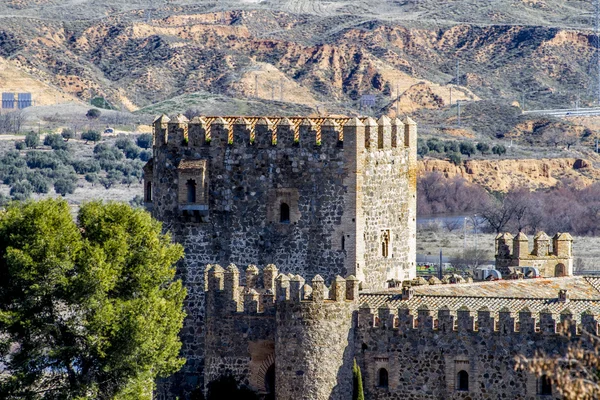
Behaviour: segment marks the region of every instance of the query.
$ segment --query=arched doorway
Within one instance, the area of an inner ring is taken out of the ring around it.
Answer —
[[[275,400],[275,364],[272,364],[267,370],[265,376],[265,380],[264,384],[266,393],[264,399],[267,400]]]
[[[560,263],[556,265],[555,270],[555,277],[562,277],[566,276],[566,267],[564,264]]]

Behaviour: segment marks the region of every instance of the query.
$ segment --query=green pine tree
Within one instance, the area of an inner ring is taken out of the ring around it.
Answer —
[[[146,212],[124,204],[92,202],[81,206],[75,222],[68,204],[61,200],[50,199],[37,202],[11,203],[0,215],[0,350],[4,377],[0,381],[0,399],[51,399],[150,400],[156,377],[166,377],[179,369],[185,361],[179,356],[181,342],[178,336],[184,319],[183,303],[186,293],[181,281],[175,279],[175,263],[184,256],[181,246],[172,243],[170,237],[162,233],[162,226]]]
[[[363,386],[361,372],[360,368],[356,362],[356,359],[354,359],[353,372],[353,395],[352,400],[364,400]]]

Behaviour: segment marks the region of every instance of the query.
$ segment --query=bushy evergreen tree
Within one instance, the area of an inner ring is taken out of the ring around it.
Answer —
[[[162,234],[162,226],[141,209],[133,209],[125,204],[92,202],[81,206],[76,223],[67,202],[60,200],[49,199],[38,202],[11,203],[0,215],[0,360],[3,370],[0,382],[0,399],[59,399],[140,400],[151,399],[154,380],[158,377],[166,377],[179,369],[185,361],[178,356],[181,344],[178,334],[184,319],[183,303],[185,291],[180,280],[175,280],[175,263],[184,255],[181,246],[172,244],[170,236]]]

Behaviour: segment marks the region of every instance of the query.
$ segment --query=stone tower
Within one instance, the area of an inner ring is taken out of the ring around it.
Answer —
[[[499,234],[496,238],[496,269],[500,271],[503,275],[509,275],[511,272],[511,267],[531,267],[536,268],[542,277],[552,277],[573,276],[572,236],[568,233],[557,233],[552,239],[552,250],[550,247],[550,237],[544,232],[540,232],[535,235],[533,243],[533,251],[529,252],[529,242],[527,236],[520,231],[514,239],[510,233]],[[512,239],[512,248],[509,246]]]
[[[172,120],[163,115],[154,122],[153,158],[145,168],[145,198],[148,207],[187,252],[178,272],[188,289],[186,326],[183,331],[184,355],[188,360],[178,386],[194,387],[200,384],[204,362],[204,266],[208,264],[266,265],[275,263],[281,272],[301,275],[310,279],[320,274],[328,285],[336,275],[355,276],[363,289],[383,289],[389,279],[408,280],[416,276],[416,154],[417,128],[413,120],[361,118],[196,117],[189,121],[181,114]]]

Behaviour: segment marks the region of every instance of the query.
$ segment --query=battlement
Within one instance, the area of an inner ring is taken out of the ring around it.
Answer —
[[[281,147],[296,146],[335,147],[343,147],[344,137],[364,135],[364,148],[374,150],[400,148],[416,146],[416,123],[409,118],[404,121],[383,116],[376,120],[370,117],[355,118],[341,117],[269,117],[196,116],[191,121],[181,114],[172,120],[164,114],[153,122],[154,144],[158,147],[167,146],[171,147],[232,146],[246,145],[261,148],[274,146]]]
[[[568,233],[557,233],[551,238],[544,232],[540,232],[534,237],[533,244],[533,249],[530,249],[529,243],[529,239],[524,233],[520,232],[514,237],[509,233],[503,233],[498,235],[495,240],[496,246],[496,268],[503,274],[516,276],[516,272],[510,269],[513,267],[530,267],[538,271],[531,270],[530,273],[534,276],[542,276],[546,277],[555,276],[571,276],[573,273],[573,255],[572,251],[573,237]]]
[[[526,257],[530,256],[541,257],[570,257],[572,254],[572,247],[573,237],[568,233],[557,233],[551,239],[546,233],[542,231],[536,234],[533,241],[533,249],[529,249],[529,239],[524,233],[520,232],[514,237],[509,233],[498,234],[496,238],[496,255],[500,257]],[[550,245],[552,241],[552,248]]]
[[[274,264],[267,265],[261,274],[258,268],[254,265],[249,265],[245,271],[245,285],[241,285],[239,268],[235,264],[231,264],[225,270],[219,265],[207,265],[205,271],[206,290],[208,298],[223,303],[214,311],[234,313],[238,312],[274,314],[276,303],[281,302],[304,303],[329,303],[358,302],[359,281],[356,277],[350,276],[344,279],[338,275],[328,288],[320,274],[313,277],[310,286],[305,279],[298,275],[280,273]]]
[[[497,318],[493,317],[491,311],[486,307],[482,307],[474,314],[467,306],[463,306],[456,311],[456,316],[452,315],[448,307],[438,308],[436,316],[430,307],[424,305],[419,307],[416,313],[412,313],[405,304],[395,310],[385,306],[378,309],[377,313],[366,303],[360,306],[358,325],[360,329],[375,329],[392,330],[400,334],[415,331],[446,332],[471,332],[509,334],[536,334],[545,335],[569,333],[573,335],[579,335],[584,331],[594,334],[598,334],[598,321],[592,312],[588,310],[578,315],[574,315],[567,307],[561,312],[557,320],[548,308],[534,314],[528,308],[524,308],[515,313],[506,308],[499,310]]]

